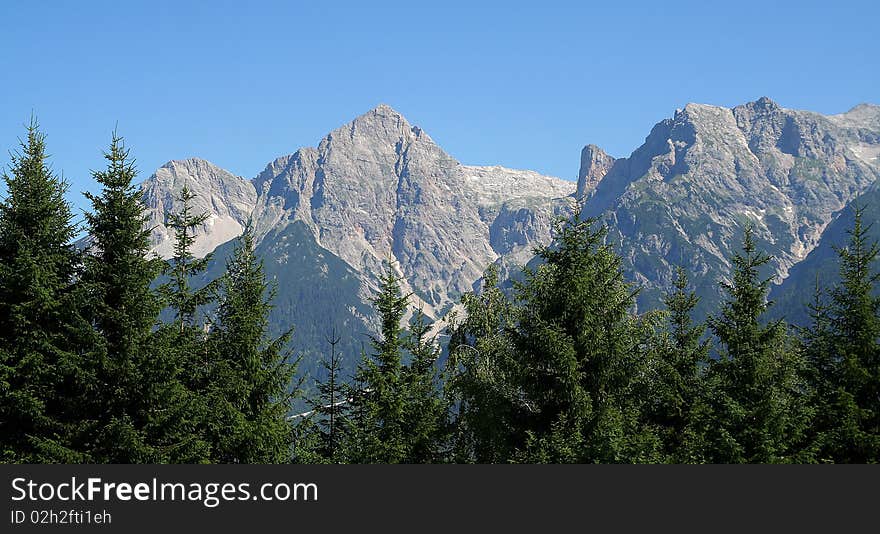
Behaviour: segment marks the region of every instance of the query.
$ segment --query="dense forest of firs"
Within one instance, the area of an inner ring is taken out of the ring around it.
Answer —
[[[815,289],[809,329],[767,320],[769,281],[761,276],[769,257],[755,247],[750,229],[734,258],[725,302],[708,318],[691,317],[697,301],[682,269],[667,293],[664,310],[634,314],[635,287],[626,282],[620,261],[600,224],[576,217],[558,222],[554,245],[536,250],[541,266],[526,270],[510,292],[500,290],[497,270],[487,269],[482,290],[462,297],[463,313],[450,323],[446,352],[441,350],[420,313],[407,323],[408,295],[402,295],[394,266],[387,266],[374,307],[382,328],[360,355],[339,355],[335,343],[348,333],[328,331],[325,381],[304,385],[288,347],[296,329],[276,339],[267,336],[272,289],[257,258],[250,229],[241,236],[221,278],[195,291],[193,281],[207,263],[191,254],[195,231],[206,217],[191,210],[192,194],[184,189],[167,223],[176,233],[175,257],[166,262],[152,256],[134,166],[121,139],[114,133],[103,169],[92,174],[101,191],[87,195],[91,207],[79,228],[65,199],[67,184],[47,167],[44,137],[33,121],[4,178],[7,191],[0,207],[0,459],[5,462],[124,463],[435,463],[554,462],[602,463],[877,462],[880,458],[880,309],[874,268],[879,246],[866,240],[867,221],[857,212],[848,243],[839,244],[840,285]],[[353,377],[339,371],[342,357],[361,360]],[[311,411],[291,415],[307,389]],[[89,247],[71,245],[82,231],[90,236]]]

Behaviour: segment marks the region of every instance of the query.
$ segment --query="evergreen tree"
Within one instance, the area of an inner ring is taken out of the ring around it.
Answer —
[[[406,448],[407,453],[404,459],[405,463],[435,463],[446,459],[449,427],[449,405],[442,394],[441,383],[442,379],[437,365],[440,355],[440,349],[434,337],[429,337],[430,328],[421,310],[418,310],[414,320],[409,328],[406,347],[410,355],[410,361],[404,368],[402,374],[402,386],[404,394],[404,411]]]
[[[312,411],[299,422],[296,427],[298,460],[302,463],[344,463],[343,446],[344,434],[348,426],[349,401],[347,396],[348,386],[342,379],[341,372],[342,359],[336,348],[341,339],[334,328],[327,339],[330,350],[329,356],[322,358],[321,365],[326,374],[325,380],[317,382],[317,397],[310,400]]]
[[[69,185],[48,169],[44,134],[39,131],[36,120],[32,118],[20,150],[12,155],[10,172],[3,174],[7,195],[0,205],[0,461],[43,462],[78,460],[77,454],[67,445],[68,419],[77,410],[74,393],[82,365],[70,332],[76,328],[73,279],[79,258],[70,243],[76,232],[70,208],[64,197]]]
[[[833,439],[832,429],[837,425],[838,419],[835,413],[836,409],[837,388],[835,379],[836,373],[836,359],[834,355],[834,339],[829,308],[825,301],[825,294],[820,285],[817,274],[813,300],[808,306],[811,323],[808,327],[799,329],[799,344],[807,364],[809,386],[809,405],[815,415],[808,433],[810,445],[814,452],[817,461],[826,463],[833,461],[830,451]]]
[[[855,209],[855,219],[848,246],[839,250],[841,284],[831,293],[830,321],[833,332],[833,373],[831,378],[837,389],[833,411],[836,421],[831,429],[827,451],[835,461],[860,463],[880,461],[880,315],[880,298],[875,293],[878,276],[873,270],[880,248],[877,243],[868,243],[868,228],[863,221],[864,206]]]
[[[350,381],[343,386],[344,395],[347,401],[346,417],[342,419],[341,432],[340,454],[343,463],[355,464],[370,462],[371,447],[375,444],[372,434],[375,420],[373,416],[375,409],[373,391],[367,382],[370,356],[362,343],[360,355],[360,362],[356,371]],[[317,444],[317,439],[313,438],[312,442]],[[310,434],[306,433],[307,439]],[[312,451],[316,450],[313,446]]]
[[[195,276],[205,271],[210,260],[211,253],[202,258],[195,258],[192,251],[196,238],[195,231],[210,217],[207,212],[193,214],[192,201],[197,197],[185,184],[175,199],[177,210],[167,215],[167,226],[174,231],[175,243],[173,256],[170,262],[170,282],[167,289],[168,298],[175,315],[175,320],[181,333],[189,326],[193,326],[198,308],[210,302],[211,293],[208,287],[193,291],[190,280]]]
[[[510,334],[515,323],[516,308],[498,286],[498,267],[492,264],[484,274],[481,292],[464,294],[461,300],[464,310],[464,319],[460,322],[452,321],[449,345],[448,376],[445,386],[447,397],[454,401],[453,460],[457,462],[497,463],[508,461],[522,437],[515,436],[518,425],[517,414],[527,409],[519,388],[520,376],[519,361],[515,356]]]
[[[363,359],[357,371],[356,383],[364,384],[361,390],[353,392],[352,409],[360,415],[354,424],[363,425],[348,437],[359,441],[348,445],[349,453],[357,455],[350,459],[355,463],[399,463],[407,460],[406,433],[408,429],[404,426],[405,400],[403,386],[401,350],[404,342],[401,322],[408,305],[409,296],[401,293],[400,278],[394,271],[394,266],[389,262],[380,278],[379,294],[373,301],[380,320],[380,334],[372,337],[373,354]]]
[[[256,255],[252,229],[249,224],[241,237],[219,285],[220,300],[210,337],[211,355],[206,395],[210,409],[206,430],[213,445],[212,460],[224,463],[285,463],[291,459],[291,427],[286,418],[291,406],[291,399],[298,389],[289,390],[296,365],[289,361],[286,348],[292,333],[292,328],[273,340],[268,337],[268,317],[274,292],[266,279],[262,262]]]
[[[408,308],[409,295],[403,295],[400,288],[401,278],[397,275],[393,264],[389,260],[380,278],[379,293],[373,302],[380,321],[380,335],[371,337],[373,350],[371,355],[364,354],[346,398],[350,401],[345,422],[345,443],[343,447],[345,457],[352,463],[427,463],[445,460],[448,428],[448,406],[442,395],[437,362],[439,351],[434,339],[428,337],[429,328],[422,313],[418,312],[410,329],[404,329],[401,323]]]
[[[707,460],[714,463],[736,463],[801,462],[811,460],[803,448],[811,415],[807,405],[804,361],[801,355],[789,340],[784,323],[779,321],[764,325],[762,320],[770,304],[767,300],[770,279],[761,279],[760,271],[770,260],[769,256],[757,250],[752,227],[748,226],[745,231],[742,252],[734,255],[732,282],[723,284],[728,296],[718,316],[709,317],[709,325],[723,347],[720,358],[712,362],[708,376],[711,400],[710,419],[704,419],[702,431],[707,441]]]
[[[206,270],[211,254],[196,259],[192,251],[196,238],[196,231],[208,218],[207,212],[194,213],[192,203],[196,196],[185,184],[176,197],[173,211],[166,214],[166,225],[175,232],[173,254],[165,270],[170,280],[159,289],[164,301],[173,313],[173,322],[162,326],[157,333],[157,349],[165,352],[178,365],[180,381],[186,392],[185,408],[180,418],[196,429],[192,435],[192,440],[201,444],[201,449],[195,461],[208,462],[215,458],[217,443],[215,430],[219,425],[217,419],[221,414],[212,408],[209,394],[213,372],[211,347],[208,341],[209,324],[201,314],[212,304],[216,293],[216,280],[196,290],[192,284],[194,278]]]
[[[314,410],[301,414],[293,415],[291,432],[292,438],[292,463],[310,465],[336,463],[347,463],[342,454],[336,453],[335,460],[331,460],[326,454],[326,441],[324,441],[325,432],[316,419]],[[343,447],[346,442],[342,441]]]
[[[322,364],[327,374],[327,381],[319,385],[319,393],[323,404],[316,408],[326,417],[326,456],[330,461],[335,463],[339,455],[340,429],[345,423],[341,420],[344,416],[347,402],[343,393],[343,384],[341,380],[341,358],[337,351],[336,346],[341,340],[334,328],[328,340],[331,350],[330,358],[322,360]]]
[[[171,348],[173,344],[161,329],[155,332],[162,304],[151,285],[162,269],[163,262],[149,253],[149,230],[140,191],[134,183],[137,172],[122,139],[114,132],[109,151],[105,153],[107,168],[92,174],[103,189],[99,195],[85,193],[92,204],[92,212],[86,215],[92,250],[86,258],[83,280],[88,296],[84,313],[94,326],[95,335],[88,356],[96,381],[87,398],[88,403],[81,416],[81,427],[77,439],[88,452],[91,461],[106,463],[165,462],[199,460],[203,454],[203,444],[194,437],[195,427],[192,418],[187,415],[187,394],[181,383],[178,356]]]
[[[518,415],[528,435],[519,459],[524,461],[579,462],[638,462],[658,460],[658,439],[640,420],[642,399],[639,393],[639,377],[644,374],[645,359],[641,348],[649,342],[653,327],[650,320],[642,322],[632,315],[635,291],[624,281],[620,259],[606,241],[607,229],[603,226],[593,230],[594,219],[583,220],[578,208],[573,218],[557,223],[554,245],[536,250],[544,263],[535,270],[527,271],[525,282],[516,289],[521,308],[513,335],[513,342],[521,362],[520,380],[526,408]]]
[[[700,398],[701,390],[701,366],[708,362],[709,342],[704,340],[705,326],[693,323],[692,314],[700,299],[688,287],[688,278],[685,270],[679,266],[676,271],[672,291],[665,296],[664,303],[666,307],[668,336],[660,348],[652,379],[649,384],[651,401],[647,407],[648,420],[659,427],[667,460],[675,462],[688,461],[690,455],[686,450],[701,447],[691,442],[695,436],[689,431],[692,419],[691,411]]]

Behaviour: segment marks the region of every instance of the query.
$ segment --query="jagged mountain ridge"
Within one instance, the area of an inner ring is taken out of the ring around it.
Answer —
[[[712,310],[722,296],[720,283],[729,273],[729,258],[739,246],[746,223],[754,224],[760,246],[775,258],[767,274],[779,282],[816,247],[833,216],[880,177],[880,106],[861,105],[844,114],[830,116],[783,108],[766,97],[733,109],[692,103],[655,125],[643,144],[628,157],[611,161],[596,147],[585,148],[578,191],[586,191],[585,216],[599,217],[610,225],[610,238],[617,244],[632,278],[642,289],[639,298],[640,309],[655,307],[670,284],[674,268],[681,264],[691,272],[694,284],[703,301],[700,312]]]
[[[866,226],[868,243],[880,242],[880,182],[877,182],[838,213],[825,230],[819,243],[805,258],[791,269],[788,277],[771,291],[770,298],[776,304],[771,313],[775,317],[783,317],[791,323],[803,327],[809,326],[811,320],[808,305],[813,303],[817,288],[820,292],[820,299],[827,304],[830,299],[830,293],[840,281],[839,271],[840,267],[837,247],[847,247],[850,237],[849,232],[853,227],[856,208],[863,209],[863,222]],[[874,265],[876,273],[880,265]]]
[[[231,241],[250,219],[257,235],[258,249],[266,262],[268,272],[278,283],[273,322],[319,318],[321,325],[301,325],[297,346],[306,353],[319,351],[324,337],[314,329],[360,325],[352,330],[359,335],[376,331],[368,308],[384,260],[391,260],[399,269],[404,290],[413,293],[413,304],[435,321],[456,303],[461,293],[472,289],[488,265],[496,261],[508,269],[528,262],[536,245],[549,243],[553,219],[567,213],[577,184],[531,171],[463,165],[443,151],[421,128],[412,125],[400,114],[386,105],[381,105],[325,136],[317,147],[306,147],[272,161],[252,180],[246,180],[205,161],[196,158],[169,162],[141,185],[148,211],[154,253],[167,258],[172,254],[173,237],[164,224],[165,213],[174,209],[173,198],[185,185],[197,195],[193,211],[210,213],[209,221],[197,230],[195,253],[200,257],[217,248],[219,252],[210,272],[220,272]],[[342,286],[333,276],[346,277]],[[321,294],[329,301],[317,305]]]
[[[174,244],[173,233],[165,224],[166,213],[173,212],[176,198],[185,185],[194,192],[193,210],[196,214],[205,212],[209,214],[208,220],[198,231],[198,238],[195,242],[193,253],[198,257],[203,257],[220,245],[240,235],[255,206],[256,193],[252,183],[204,160],[193,158],[185,160],[169,161],[140,185],[144,202],[147,207],[148,225],[151,229],[151,242],[154,252],[164,258],[172,257]]]
[[[288,309],[275,312],[277,321],[308,318],[309,301],[335,290],[333,303],[321,311],[322,323],[361,324],[365,333],[375,329],[366,304],[375,289],[375,275],[386,257],[397,261],[406,287],[431,319],[440,319],[462,292],[471,289],[488,263],[498,262],[508,271],[530,259],[534,245],[549,243],[552,218],[567,212],[572,197],[585,197],[585,214],[606,221],[634,282],[640,286],[639,310],[657,307],[676,265],[688,267],[702,302],[698,315],[714,309],[721,297],[720,283],[729,275],[729,257],[738,248],[746,223],[756,226],[759,245],[775,257],[766,274],[781,283],[819,245],[832,219],[880,178],[880,106],[861,105],[844,114],[830,116],[788,109],[766,98],[732,108],[691,103],[654,126],[644,143],[627,158],[614,159],[592,144],[583,148],[578,184],[525,171],[463,165],[444,152],[424,131],[387,106],[382,105],[328,134],[316,147],[305,148],[272,161],[250,182],[200,160],[172,161],[144,184],[155,222],[174,190],[186,183],[206,202],[202,205],[222,224],[206,225],[200,251],[208,251],[215,243],[236,233],[251,215],[273,275],[282,282],[278,295]],[[345,296],[334,287],[329,272],[346,274]],[[320,350],[321,337],[314,331],[304,343],[307,350]],[[156,244],[159,252],[168,235],[158,228]],[[310,252],[290,260],[291,245]],[[307,273],[309,288],[298,283],[297,272]],[[289,307],[305,308],[291,315]]]
[[[395,259],[408,286],[421,301],[426,313],[434,318],[474,284],[489,263],[504,258],[526,262],[534,245],[549,243],[551,220],[569,207],[566,198],[574,192],[574,183],[528,171],[517,171],[500,167],[474,167],[463,165],[444,152],[420,127],[410,125],[403,116],[383,104],[326,136],[316,148],[303,149],[270,163],[254,182],[259,196],[254,217],[258,235],[298,220],[304,222],[313,232],[318,242],[359,271],[373,275],[380,272],[383,259]]]

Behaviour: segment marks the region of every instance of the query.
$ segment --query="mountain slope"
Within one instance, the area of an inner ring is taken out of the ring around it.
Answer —
[[[317,148],[306,148],[270,163],[254,181],[259,196],[253,218],[259,235],[300,220],[311,230],[317,242],[374,282],[385,258],[398,262],[407,287],[414,292],[428,317],[436,318],[471,287],[490,263],[509,257],[524,263],[535,244],[548,242],[550,221],[567,209],[567,197],[574,192],[576,184],[526,171],[518,171],[497,167],[466,167],[444,152],[421,128],[409,124],[403,116],[384,104],[325,136]]]
[[[875,155],[880,147],[879,106],[861,106],[844,115],[826,117],[816,113],[784,109],[766,98],[731,109],[692,103],[656,125],[644,143],[630,157],[615,160],[597,186],[588,193],[584,214],[601,218],[610,225],[610,236],[617,244],[634,281],[644,288],[638,299],[641,309],[657,306],[670,281],[675,266],[684,265],[693,275],[693,283],[703,300],[699,312],[711,310],[721,297],[720,282],[729,274],[729,258],[739,246],[746,223],[754,225],[759,245],[775,258],[766,274],[781,283],[792,267],[816,247],[833,215],[880,178],[880,164]]]
[[[216,248],[216,256],[205,279],[221,274],[224,259],[247,220],[251,218],[257,237],[257,251],[265,262],[267,274],[278,283],[271,320],[276,332],[291,325],[295,327],[294,346],[305,355],[304,368],[312,370],[331,327],[347,335],[346,353],[357,355],[375,329],[370,303],[383,262],[391,259],[400,271],[404,290],[413,292],[414,307],[420,307],[430,319],[439,319],[455,304],[461,292],[470,291],[488,265],[496,261],[508,269],[528,261],[536,244],[548,244],[553,218],[567,214],[577,184],[529,171],[463,165],[444,152],[427,134],[388,106],[381,105],[327,135],[316,148],[304,148],[273,161],[252,181],[243,180],[204,160],[169,161],[142,185],[149,213],[154,250],[165,258],[170,255],[173,237],[163,223],[165,213],[173,209],[173,198],[185,184],[198,196],[193,211],[208,211],[210,220],[197,234],[195,252],[199,257]]]
[[[838,256],[836,248],[847,246],[850,237],[848,233],[853,228],[855,207],[864,208],[864,223],[869,225],[868,234],[869,242],[876,241],[880,242],[880,182],[854,200],[834,218],[825,230],[819,243],[804,260],[794,266],[783,283],[773,288],[770,297],[776,304],[775,317],[783,317],[791,323],[800,326],[808,326],[810,321],[807,305],[812,302],[817,283],[826,295],[840,281]],[[880,263],[874,266],[874,272],[880,272]]]
[[[220,245],[240,235],[247,220],[255,207],[256,194],[252,183],[204,160],[193,158],[168,162],[141,184],[144,202],[148,208],[149,225],[152,229],[151,238],[153,249],[160,257],[167,258],[173,254],[173,231],[165,226],[165,214],[174,210],[174,199],[186,185],[196,196],[193,202],[194,213],[208,212],[211,217],[198,231],[193,253],[198,257],[202,257]]]
[[[297,221],[265,236],[254,252],[264,261],[264,271],[275,291],[269,316],[270,334],[275,337],[293,327],[291,347],[295,357],[302,357],[299,368],[300,372],[320,377],[323,371],[318,364],[321,355],[326,348],[326,340],[334,326],[340,335],[339,349],[346,371],[354,368],[362,347],[369,346],[369,335],[375,331],[371,307],[361,299],[361,276],[342,260],[316,243],[313,236],[303,223]],[[217,247],[207,270],[194,285],[200,287],[222,275],[237,242],[231,241]]]

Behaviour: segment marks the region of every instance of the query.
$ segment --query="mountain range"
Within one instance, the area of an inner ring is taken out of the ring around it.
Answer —
[[[268,275],[278,283],[272,322],[278,332],[292,323],[296,349],[306,354],[306,367],[310,370],[332,327],[350,333],[341,346],[344,353],[358,355],[376,326],[370,305],[384,261],[396,266],[404,291],[412,293],[413,311],[420,308],[430,321],[437,321],[453,308],[463,292],[471,291],[488,265],[498,263],[504,271],[530,260],[534,246],[549,244],[554,219],[569,212],[577,184],[531,171],[463,165],[441,149],[428,134],[388,106],[381,105],[325,136],[317,147],[302,148],[269,163],[253,180],[246,180],[201,159],[168,162],[142,184],[155,253],[168,258],[172,253],[173,237],[164,224],[165,213],[173,209],[173,199],[185,185],[197,195],[193,210],[210,214],[197,236],[194,253],[201,256],[213,251],[215,260],[205,279],[218,275],[236,237],[250,219]]]
[[[745,224],[753,224],[759,247],[773,257],[766,275],[784,286],[791,269],[817,248],[829,223],[880,177],[880,106],[861,105],[844,114],[827,116],[811,112],[786,109],[767,98],[732,108],[691,104],[655,125],[643,144],[628,157],[614,161],[592,189],[585,203],[586,215],[599,217],[609,224],[611,239],[618,244],[628,270],[642,290],[639,297],[640,308],[654,307],[670,284],[675,266],[686,267],[702,300],[699,312],[712,311],[723,294],[719,282],[729,273],[731,256],[741,244]],[[580,176],[590,176],[593,157],[587,160]]]
[[[532,261],[535,246],[550,244],[553,220],[569,216],[575,199],[584,200],[583,214],[606,223],[633,283],[640,287],[638,311],[658,307],[676,266],[685,266],[701,299],[698,314],[713,311],[722,297],[721,282],[729,275],[731,254],[739,247],[746,223],[754,225],[759,246],[774,257],[765,274],[775,282],[776,313],[802,320],[806,290],[820,272],[832,284],[833,246],[844,243],[853,205],[874,206],[873,217],[880,202],[880,106],[863,104],[837,116],[783,108],[766,97],[732,108],[691,103],[655,125],[642,144],[628,157],[615,159],[592,143],[582,149],[577,182],[499,166],[478,167],[461,164],[394,109],[383,104],[326,135],[316,147],[302,148],[272,161],[253,179],[242,178],[202,159],[167,162],[142,184],[155,253],[167,258],[171,253],[172,239],[163,222],[177,192],[186,184],[198,197],[195,209],[210,214],[197,236],[195,251],[199,256],[215,252],[207,278],[218,275],[236,237],[251,220],[267,273],[278,285],[271,320],[276,332],[294,325],[295,349],[303,353],[305,369],[311,372],[332,327],[348,333],[341,349],[354,362],[376,326],[369,302],[385,260],[395,265],[414,306],[439,326],[462,294],[475,288],[486,266],[496,262],[505,275]]]

